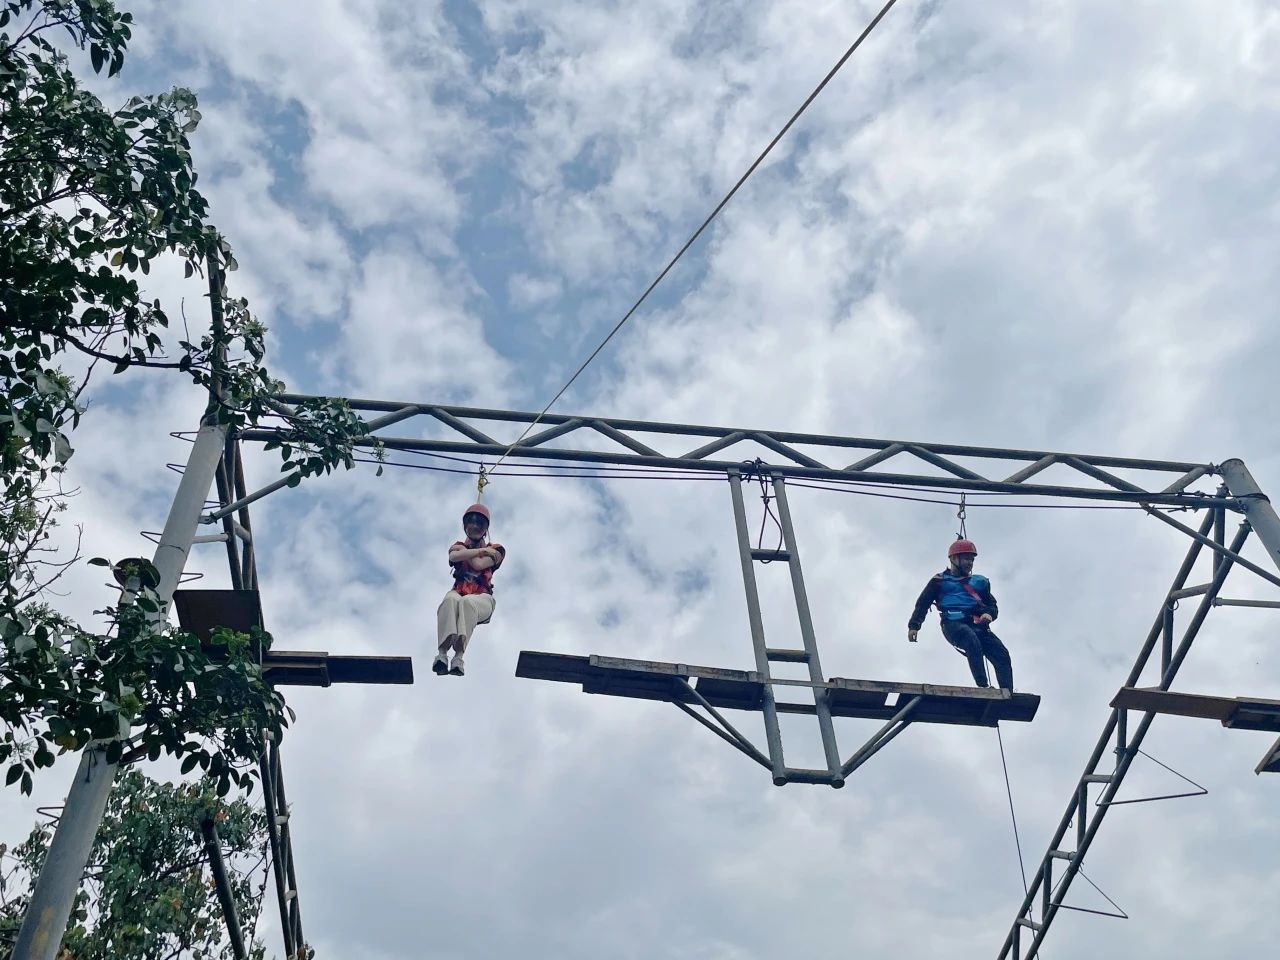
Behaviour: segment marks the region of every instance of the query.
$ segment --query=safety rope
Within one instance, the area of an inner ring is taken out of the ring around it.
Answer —
[[[959,526],[959,530],[957,535],[957,539],[962,540],[967,539],[966,522],[966,502],[965,493],[961,492],[957,515]]]
[[[758,457],[753,461],[743,461],[745,468],[742,475],[748,480],[753,477],[758,480],[761,490],[761,496],[764,509],[762,516],[761,526],[757,540],[757,550],[763,550],[763,538],[768,518],[773,520],[778,530],[779,541],[773,552],[781,551],[784,544],[784,531],[778,518],[774,515],[771,504],[773,498],[769,492],[769,482],[764,462]],[[762,564],[772,563],[773,558],[760,560]]]
[[[1010,780],[1002,737],[1001,729],[997,723],[995,728],[997,733],[1003,771],[1006,785],[1006,789],[1019,865],[1025,896],[1029,893],[1024,860],[1012,794]]]
[[[588,366],[638,310],[648,297],[760,166],[775,147],[894,6],[897,0],[887,0],[854,41],[722,199],[649,285],[626,313],[517,438],[508,447],[490,470],[495,471],[585,370]]]

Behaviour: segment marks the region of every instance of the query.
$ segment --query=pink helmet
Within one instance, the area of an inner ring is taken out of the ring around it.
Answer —
[[[465,523],[466,517],[473,514],[477,514],[483,516],[487,524],[491,522],[491,517],[489,509],[484,505],[480,503],[475,503],[470,506],[464,511],[463,518]]]

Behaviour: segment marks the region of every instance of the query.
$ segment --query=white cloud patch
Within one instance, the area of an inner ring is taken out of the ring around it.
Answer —
[[[497,615],[476,637],[465,681],[428,674],[433,612],[448,579],[442,555],[475,491],[473,464],[396,457],[463,475],[391,468],[314,481],[254,505],[268,625],[286,648],[415,655],[413,688],[299,690],[286,759],[307,935],[321,951],[349,957],[490,956],[749,958],[842,950],[910,958],[993,955],[1022,897],[996,741],[990,730],[912,727],[842,789],[770,786],[766,773],[665,705],[592,696],[511,676],[520,649],[607,654],[746,668],[752,664],[729,498],[723,482],[571,482],[498,475],[485,495],[511,559],[499,574]],[[1264,490],[1280,488],[1280,439],[1265,417],[1273,401],[1279,179],[1275,175],[1280,18],[1265,2],[1223,8],[1097,2],[1028,8],[900,4],[561,406],[567,412],[864,436],[1250,463]],[[272,325],[276,365],[300,390],[498,408],[530,395],[537,407],[673,253],[864,24],[870,5],[741,4],[707,8],[672,3],[430,5],[410,16],[386,4],[224,4],[214,11],[139,5],[148,69],[202,77],[210,197],[243,262],[235,281]],[[1187,543],[1140,512],[990,510],[973,498],[967,521],[996,589],[1019,686],[1044,695],[1036,723],[1004,729],[1024,852],[1034,869]],[[1162,717],[1145,746],[1211,789],[1209,798],[1113,810],[1089,856],[1088,871],[1135,919],[1106,929],[1106,954],[1230,955],[1264,951],[1280,850],[1253,767],[1266,737]],[[791,499],[826,674],[960,684],[967,672],[930,623],[916,646],[904,640],[908,609],[956,529],[955,506],[796,490]],[[128,465],[108,441],[83,441],[76,468],[101,551],[163,509],[164,431],[192,427],[198,402],[176,407],[177,386],[140,397],[105,391],[93,430],[137,439]],[[1215,610],[1179,678],[1180,689],[1275,697],[1280,674],[1266,610]],[[784,571],[760,576],[769,637],[794,637],[793,602]],[[1065,957],[1099,952],[1099,926],[1072,914],[1056,922],[1045,952]],[[786,735],[798,763],[817,750],[810,718],[793,718]],[[553,338],[554,362],[516,350],[528,321]],[[1272,598],[1273,590],[1234,573],[1232,594]],[[1146,764],[1126,789],[1160,788],[1162,771]],[[840,724],[846,754],[876,725]],[[250,450],[255,481],[271,479],[275,464]],[[524,253],[495,252],[493,236],[523,238]],[[218,545],[196,556],[199,569],[220,570]],[[296,113],[292,139],[277,135],[280,110]],[[503,296],[523,315],[490,317]],[[758,717],[733,715],[759,741]]]

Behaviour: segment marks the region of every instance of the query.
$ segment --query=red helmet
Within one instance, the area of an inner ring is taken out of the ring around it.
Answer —
[[[957,539],[950,544],[947,554],[949,558],[953,558],[959,555],[968,554],[976,556],[978,552],[975,545],[972,541],[965,539]]]
[[[484,505],[480,503],[475,503],[470,506],[464,511],[463,518],[465,522],[466,517],[472,514],[478,514],[484,517],[486,523],[491,522],[491,517],[489,509]]]

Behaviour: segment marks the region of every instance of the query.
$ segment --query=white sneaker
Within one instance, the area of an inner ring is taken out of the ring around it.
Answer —
[[[450,675],[459,676],[463,676],[465,672],[465,666],[462,654],[456,654],[453,659],[448,671]]]
[[[447,673],[449,669],[448,658],[446,652],[440,650],[433,660],[432,665],[433,672],[438,675],[443,675]]]

